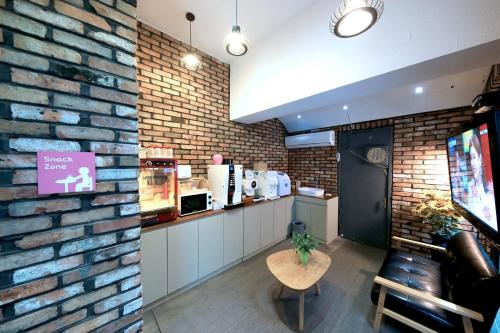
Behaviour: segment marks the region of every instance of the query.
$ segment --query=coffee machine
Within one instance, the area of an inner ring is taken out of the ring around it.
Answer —
[[[212,193],[213,199],[223,204],[225,208],[230,208],[241,204],[242,186],[243,165],[225,164],[220,165],[208,165],[208,180],[209,188]]]
[[[243,192],[246,196],[252,197],[255,196],[255,192],[258,186],[257,181],[255,178],[253,170],[245,170],[245,177],[242,184],[243,184],[242,188]]]

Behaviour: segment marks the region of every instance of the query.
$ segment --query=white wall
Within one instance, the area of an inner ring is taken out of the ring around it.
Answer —
[[[248,54],[231,62],[231,120],[250,122],[296,113],[302,110],[318,108],[337,102],[339,97],[329,93],[337,88],[387,73],[432,59],[500,39],[500,1],[496,0],[415,0],[386,0],[384,12],[380,21],[371,29],[358,37],[343,39],[332,36],[328,29],[329,17],[339,2],[329,0],[319,0],[316,4],[270,34],[267,38],[251,48]],[[303,99],[324,92],[321,98]],[[477,67],[485,65],[479,61]],[[457,70],[462,64],[456,63]]]

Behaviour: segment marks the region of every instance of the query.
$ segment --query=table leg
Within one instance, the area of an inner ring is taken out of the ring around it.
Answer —
[[[299,331],[303,331],[304,325],[304,291],[301,291],[300,293],[299,312]]]
[[[281,298],[282,293],[284,289],[284,285],[282,284],[281,283],[277,298],[279,298],[277,299]]]
[[[316,295],[320,295],[320,286],[318,281],[315,285],[316,291]]]

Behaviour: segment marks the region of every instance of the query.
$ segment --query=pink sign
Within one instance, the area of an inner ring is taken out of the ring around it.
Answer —
[[[46,151],[37,153],[38,194],[42,194],[65,193],[95,191],[95,153],[91,152],[61,152]]]

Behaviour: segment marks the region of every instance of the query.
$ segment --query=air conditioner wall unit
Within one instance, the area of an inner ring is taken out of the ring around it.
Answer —
[[[289,136],[285,137],[285,144],[286,148],[291,149],[307,148],[316,147],[335,146],[335,131],[324,131],[322,132],[316,132],[304,134]]]

